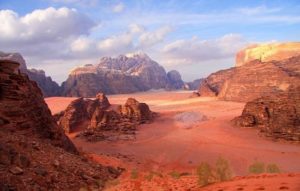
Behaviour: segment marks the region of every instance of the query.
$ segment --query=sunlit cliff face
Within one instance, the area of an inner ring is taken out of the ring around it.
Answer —
[[[267,62],[273,60],[281,60],[289,58],[295,56],[300,55],[300,42],[292,42],[290,43],[277,43],[258,45],[254,45],[247,48],[239,52],[238,53],[236,57],[236,67],[241,66],[250,61],[258,59],[259,60],[263,62]]]

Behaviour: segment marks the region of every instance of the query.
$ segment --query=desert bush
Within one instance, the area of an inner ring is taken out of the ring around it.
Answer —
[[[266,172],[269,173],[280,173],[280,171],[279,167],[275,164],[268,164],[266,168]]]
[[[169,173],[170,176],[175,179],[179,179],[181,177],[180,173],[176,171],[173,171]]]
[[[218,181],[226,181],[231,179],[232,177],[232,172],[229,165],[228,161],[221,157],[219,157],[216,162],[215,173],[216,173],[216,177]]]
[[[212,182],[213,182],[214,178],[213,174],[213,170],[211,166],[207,163],[206,162],[202,162],[197,168],[197,173],[196,171],[198,178],[198,182],[200,186],[204,186]]]
[[[139,175],[137,169],[132,169],[131,174],[131,179],[137,179]]]
[[[257,174],[264,173],[265,171],[265,164],[263,162],[259,162],[257,161],[255,162],[251,165],[250,165],[248,169],[250,174]]]

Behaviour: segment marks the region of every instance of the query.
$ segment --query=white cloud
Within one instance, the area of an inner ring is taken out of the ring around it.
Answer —
[[[19,17],[18,14],[10,10],[0,10],[0,23],[3,23],[0,29],[0,43],[5,44],[17,43],[19,44],[23,42],[30,42],[31,44],[58,41],[62,41],[66,38],[82,35],[89,34],[90,29],[96,24],[86,16],[77,12],[75,9],[63,8],[56,9],[52,7],[45,9],[39,9],[32,12],[22,17]]]
[[[125,5],[121,2],[119,3],[112,7],[114,8],[113,9],[112,8],[113,12],[118,13],[122,12],[125,8]]]
[[[252,16],[250,15],[266,14],[273,13],[277,12],[281,10],[281,8],[269,8],[264,5],[260,5],[262,6],[252,7],[246,7],[237,9],[237,12],[243,14],[248,15]]]
[[[139,42],[141,47],[149,47],[161,42],[165,39],[166,35],[170,33],[172,30],[173,29],[169,26],[164,26],[154,31],[144,32],[139,38]]]
[[[200,63],[205,61],[223,59],[233,57],[239,49],[243,48],[248,42],[244,39],[243,39],[241,35],[235,34],[229,34],[220,38],[211,40],[201,40],[196,36],[190,39],[185,39],[177,40],[164,46],[162,59],[165,64],[170,65],[189,64],[193,64]]]

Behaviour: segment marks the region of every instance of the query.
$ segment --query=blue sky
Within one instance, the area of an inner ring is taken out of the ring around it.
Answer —
[[[28,66],[43,69],[58,82],[64,81],[71,69],[77,66],[89,63],[95,64],[103,56],[113,56],[141,51],[146,53],[152,58],[164,66],[167,70],[176,69],[180,71],[184,80],[188,81],[205,76],[217,70],[233,66],[235,53],[242,48],[250,44],[259,43],[294,41],[299,41],[300,33],[300,1],[294,0],[285,1],[281,0],[260,1],[250,0],[246,1],[220,0],[168,0],[164,1],[152,0],[133,0],[129,1],[113,0],[26,0],[0,0],[0,21],[4,24],[0,30],[0,50],[7,52],[19,52],[25,57]]]

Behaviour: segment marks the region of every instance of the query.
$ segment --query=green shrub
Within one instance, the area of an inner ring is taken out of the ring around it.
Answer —
[[[137,179],[139,175],[137,169],[132,169],[131,174],[131,179]]]
[[[196,171],[198,178],[198,182],[200,186],[204,186],[212,182],[214,176],[213,175],[213,170],[211,166],[207,163],[206,162],[202,162],[197,168],[197,173]]]
[[[275,164],[268,164],[266,168],[266,172],[269,173],[280,173],[280,171],[279,167]]]
[[[265,164],[262,162],[256,162],[258,161],[255,162],[251,165],[249,166],[249,170],[248,168],[250,174],[257,174],[264,173],[265,171]]]
[[[180,173],[176,171],[173,171],[169,173],[170,176],[175,179],[179,179],[181,175],[180,174]]]
[[[221,157],[220,156],[217,160],[216,165],[216,170],[215,168],[216,173],[216,177],[218,181],[226,181],[231,179],[232,177],[232,172],[229,165],[228,161],[224,159]]]

